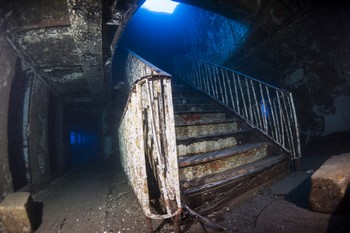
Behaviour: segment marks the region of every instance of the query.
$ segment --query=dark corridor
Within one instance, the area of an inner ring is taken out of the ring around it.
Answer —
[[[65,142],[67,152],[65,162],[67,167],[71,168],[74,167],[80,167],[84,165],[102,160],[101,149],[101,144],[98,120],[97,114],[84,111],[80,112],[80,111],[73,112],[67,111],[64,121],[66,126],[64,136],[65,134]]]

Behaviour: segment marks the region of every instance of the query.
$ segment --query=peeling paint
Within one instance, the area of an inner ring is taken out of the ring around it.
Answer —
[[[174,117],[171,90],[171,82],[168,76],[161,76],[157,74],[165,73],[146,61],[134,54],[130,54],[127,61],[129,64],[126,66],[132,86],[119,129],[118,131],[122,165],[125,171],[143,210],[146,216],[151,218],[160,219],[169,218],[179,214],[181,212],[180,193],[176,147]],[[160,198],[156,197],[160,202],[163,212],[152,210],[150,201],[151,195],[150,188],[160,191]],[[146,75],[149,71],[151,75]]]

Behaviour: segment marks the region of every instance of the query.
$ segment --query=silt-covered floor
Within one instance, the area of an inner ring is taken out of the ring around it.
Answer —
[[[42,222],[36,232],[147,232],[147,227],[144,216],[136,198],[128,183],[125,175],[119,167],[105,163],[91,163],[79,168],[73,169],[62,177],[53,182],[49,186],[34,194],[34,200],[43,204]],[[262,190],[256,190],[250,194],[254,196],[240,203],[230,203],[220,211],[209,214],[211,219],[227,227],[229,232],[305,232],[310,233],[350,232],[350,214],[334,215],[316,213],[308,210],[308,197],[310,190],[310,176],[329,156],[338,153],[331,150],[317,154],[313,152],[303,158],[300,171],[294,172],[275,184]],[[186,232],[216,232],[210,229],[205,230],[197,219],[187,219],[181,227]],[[171,221],[158,221],[153,221],[153,226],[156,232],[174,232]]]

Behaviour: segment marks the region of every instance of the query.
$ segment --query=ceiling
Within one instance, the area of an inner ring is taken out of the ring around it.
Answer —
[[[55,94],[62,97],[66,104],[102,103],[108,95],[111,83],[111,59],[116,44],[127,23],[144,0],[34,0],[0,0],[1,7],[0,12],[0,18],[5,21],[9,40],[21,55]],[[233,1],[227,0],[204,0],[200,1],[194,0],[177,0],[181,2],[197,6],[230,17],[255,23],[255,35],[265,34],[277,29],[279,25],[288,20],[300,7],[300,1],[276,0],[272,1],[242,0]],[[270,21],[260,16],[267,9],[274,12],[278,20]]]
[[[133,13],[129,9],[137,9],[138,4],[130,4],[128,0],[107,0],[102,1],[90,0],[17,0],[13,1],[1,0],[0,19],[4,19],[9,40],[21,55],[39,76],[56,95],[61,96],[66,104],[99,103],[103,102],[108,94],[108,86],[110,82],[110,58],[112,54],[111,44],[115,45],[117,40],[114,36],[119,26],[125,26],[128,15]]]

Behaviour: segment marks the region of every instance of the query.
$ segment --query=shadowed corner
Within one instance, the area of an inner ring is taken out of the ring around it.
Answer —
[[[31,211],[31,215],[32,217],[30,218],[33,231],[36,231],[40,226],[42,222],[43,212],[43,203],[41,202],[33,202],[33,206]]]
[[[310,209],[311,181],[311,174],[304,174],[300,176],[302,177],[296,176],[294,180],[303,179],[298,185],[289,192],[285,192],[284,200],[289,202],[303,209],[315,214],[315,219],[319,219],[322,221],[328,221],[327,232],[330,233],[337,233],[350,232],[350,185],[348,185],[343,201],[341,201],[336,209],[335,213],[330,214],[328,213],[324,213],[312,212]],[[307,156],[303,159],[305,159],[304,167],[313,168],[306,171],[306,173],[312,173],[318,169],[327,159],[327,156],[320,156],[323,158],[318,158],[318,160],[311,156]],[[326,218],[321,218],[321,215],[324,217]],[[317,215],[320,215],[318,218]]]
[[[330,233],[337,233],[350,232],[350,185],[349,183],[345,196],[344,201],[340,203],[338,207],[339,213],[332,214],[330,217],[327,232]]]
[[[294,204],[299,207],[303,208],[304,209],[309,209],[309,198],[311,191],[311,176],[309,176],[297,186],[290,192],[285,196],[285,200]]]

